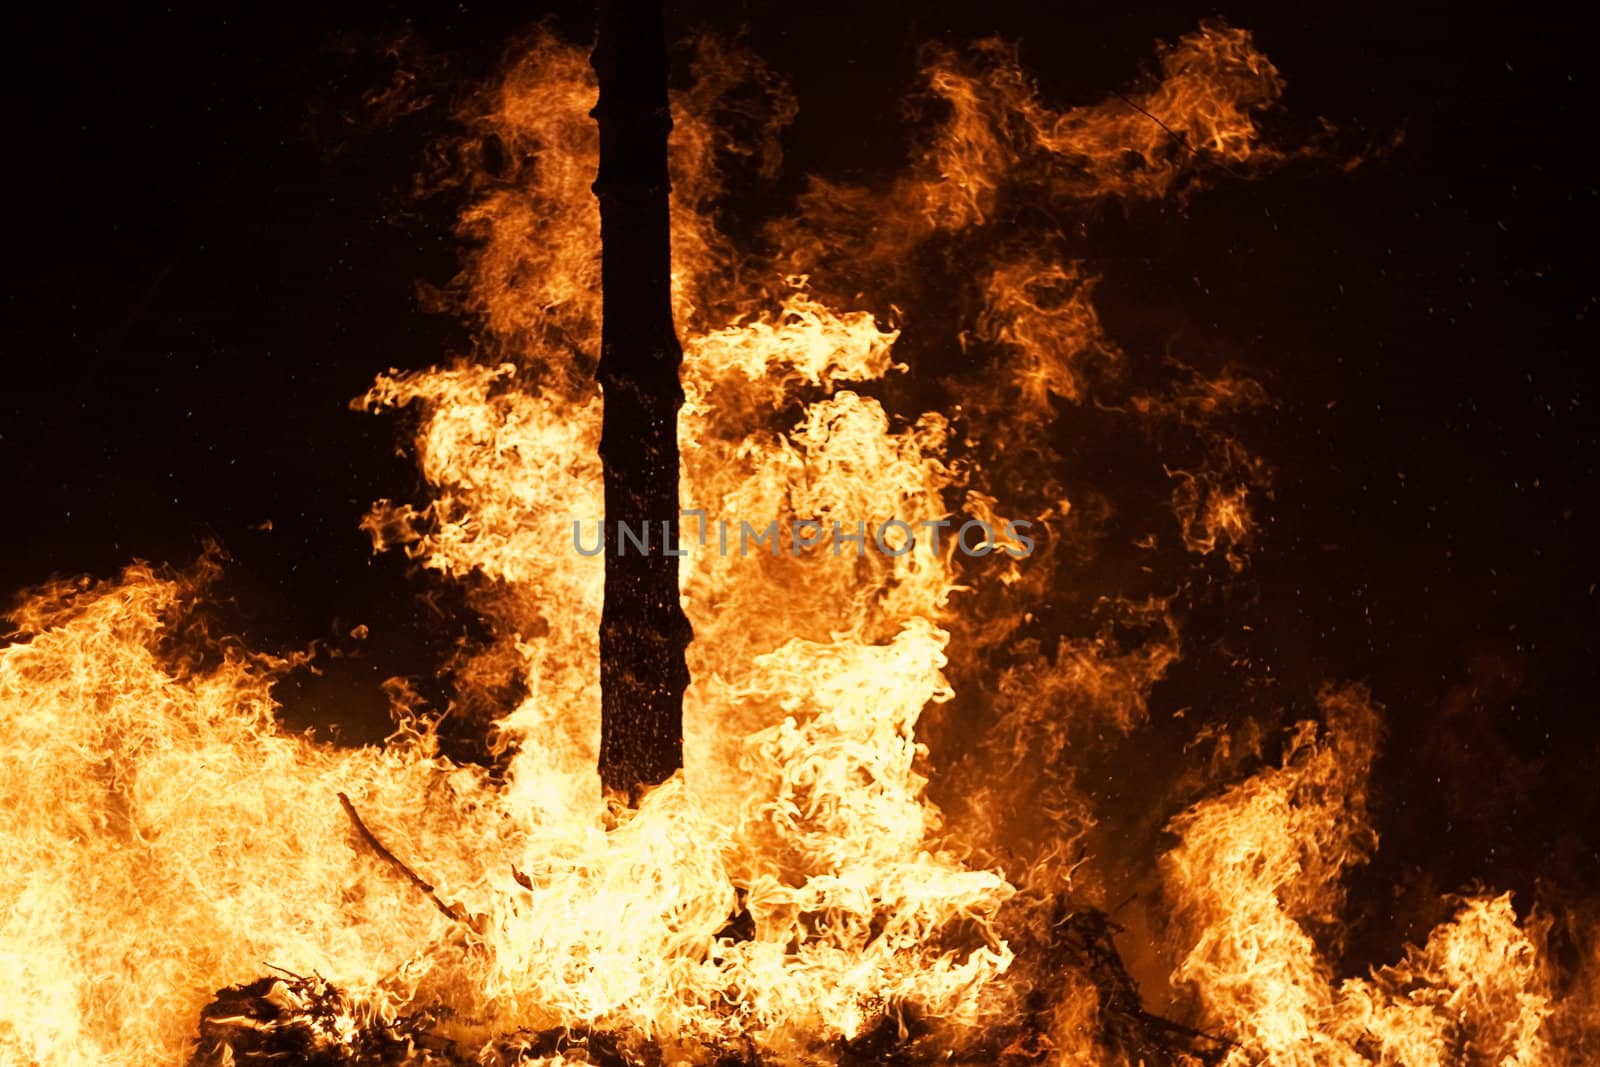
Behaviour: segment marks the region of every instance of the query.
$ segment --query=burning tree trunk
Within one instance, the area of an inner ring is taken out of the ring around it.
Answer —
[[[677,557],[679,456],[675,422],[684,397],[678,375],[682,354],[672,318],[667,138],[672,125],[667,98],[667,60],[660,0],[600,0],[597,42],[591,61],[598,76],[599,173],[593,188],[601,208],[603,335],[598,377],[605,394],[601,450],[605,484],[605,597],[600,631],[602,726],[599,771],[605,790],[636,800],[643,788],[663,781],[682,765],[682,697],[689,678],[684,653],[692,632],[679,602]]]

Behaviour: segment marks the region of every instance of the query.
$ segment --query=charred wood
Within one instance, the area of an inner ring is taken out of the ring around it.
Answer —
[[[600,633],[602,719],[599,773],[606,792],[636,802],[644,789],[664,781],[682,766],[682,699],[689,680],[685,651],[692,634],[678,592],[679,453],[676,419],[684,397],[679,377],[682,353],[672,317],[667,139],[672,126],[668,103],[665,33],[660,0],[601,0],[593,62],[601,90],[594,112],[600,135],[599,173],[593,187],[600,205],[603,297],[602,350],[597,373],[604,395],[600,451],[604,476],[605,586]],[[624,551],[617,530],[646,531],[650,537],[646,551]]]

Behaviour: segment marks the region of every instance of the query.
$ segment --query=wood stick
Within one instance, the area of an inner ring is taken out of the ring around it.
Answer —
[[[385,846],[367,826],[346,794],[341,791],[336,794],[342,806],[363,841],[383,860],[426,896],[442,914],[454,921],[469,927],[473,925],[457,906],[444,903],[436,894],[433,886],[422,878]]]

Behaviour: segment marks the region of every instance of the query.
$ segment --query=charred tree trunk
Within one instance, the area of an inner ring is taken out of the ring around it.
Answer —
[[[672,126],[667,97],[667,60],[661,0],[599,0],[597,42],[591,61],[598,76],[599,173],[593,187],[600,204],[603,301],[602,352],[597,376],[605,393],[601,452],[605,485],[605,594],[600,632],[602,723],[599,769],[604,789],[635,802],[642,790],[671,776],[682,764],[682,697],[689,680],[684,652],[692,633],[679,601],[678,580],[679,453],[675,424],[684,397],[678,375],[682,354],[671,315],[668,138]]]

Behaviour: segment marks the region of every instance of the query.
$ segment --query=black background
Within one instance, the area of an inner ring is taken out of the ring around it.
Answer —
[[[1284,176],[1217,190],[1127,228],[1125,244],[1103,255],[1102,307],[1110,332],[1135,354],[1198,335],[1258,370],[1280,401],[1263,438],[1278,475],[1240,648],[1266,672],[1364,680],[1389,710],[1390,733],[1377,781],[1384,860],[1368,877],[1386,884],[1405,871],[1441,887],[1600,883],[1596,625],[1595,340],[1593,82],[1585,35],[1556,12],[1522,5],[1498,13],[1397,5],[1306,14],[1282,6],[1096,8],[993,1],[967,4],[687,5],[677,25],[750,26],[750,43],[793,82],[802,110],[785,143],[792,193],[804,171],[856,178],[899,161],[900,93],[913,82],[918,42],[1002,33],[1015,39],[1053,105],[1092,101],[1130,82],[1158,39],[1172,40],[1212,13],[1249,28],[1288,80],[1287,112],[1376,140],[1403,129],[1401,148],[1357,173]],[[374,498],[416,496],[417,474],[398,450],[402,424],[347,408],[379,370],[425,367],[466,348],[461,325],[420,309],[415,284],[448,280],[459,260],[448,204],[411,198],[429,120],[375,132],[354,119],[360,94],[387,76],[382,45],[409,31],[465,80],[491,69],[506,38],[544,9],[461,6],[102,12],[62,5],[7,16],[4,385],[0,385],[1,585],[8,590],[78,571],[108,576],[132,558],[186,563],[213,537],[233,556],[226,581],[250,643],[287,650],[323,638],[353,655],[283,689],[291,722],[337,722],[356,739],[385,733],[383,677],[425,671],[463,625],[447,608],[428,608],[400,558],[374,556],[356,521]],[[554,12],[570,36],[588,33],[584,4]],[[360,649],[343,635],[360,622],[372,632]],[[1204,709],[1205,692],[1169,698]]]

